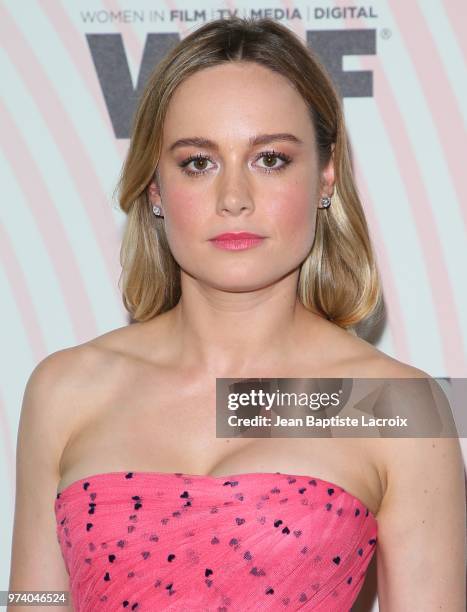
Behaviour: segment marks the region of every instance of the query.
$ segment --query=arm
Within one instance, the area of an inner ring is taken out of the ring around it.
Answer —
[[[62,451],[71,433],[71,422],[69,404],[70,385],[66,381],[73,358],[73,348],[54,353],[40,362],[31,375],[26,385],[18,430],[16,458],[16,491],[9,590],[69,590],[68,576],[57,538],[54,508],[56,489],[59,479],[59,463]],[[57,610],[56,606],[10,606],[7,611],[34,610]],[[73,611],[71,603],[58,609],[66,611]]]
[[[426,612],[465,612],[466,530],[465,487],[464,464],[458,438],[380,439],[387,469],[388,485],[378,516],[378,544],[377,563],[379,612],[412,612],[417,609]]]

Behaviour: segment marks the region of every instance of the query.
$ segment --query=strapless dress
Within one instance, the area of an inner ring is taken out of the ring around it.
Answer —
[[[57,493],[55,501],[56,532],[69,578],[69,589],[75,612],[127,610],[189,612],[223,612],[316,610],[322,612],[349,612],[363,584],[368,566],[376,549],[377,519],[359,499],[334,483],[310,476],[276,473],[252,473],[217,476],[135,471],[101,473],[77,480]]]

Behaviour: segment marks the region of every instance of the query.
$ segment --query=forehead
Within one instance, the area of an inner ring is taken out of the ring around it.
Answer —
[[[261,132],[292,132],[305,141],[313,142],[313,128],[307,105],[302,97],[288,79],[264,66],[251,62],[231,62],[201,70],[185,79],[176,89],[169,104],[164,124],[164,141],[190,136],[195,131],[201,135],[215,139],[241,138],[246,140],[253,134]]]

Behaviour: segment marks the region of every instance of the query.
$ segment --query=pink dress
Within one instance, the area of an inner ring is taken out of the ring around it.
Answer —
[[[209,476],[154,472],[111,472],[92,475],[74,482],[58,493],[55,502],[57,536],[70,580],[70,592],[75,612],[124,610],[189,612],[280,611],[306,610],[348,612],[362,587],[368,565],[376,549],[377,519],[360,500],[336,484],[309,476],[274,473],[250,473],[225,476]]]

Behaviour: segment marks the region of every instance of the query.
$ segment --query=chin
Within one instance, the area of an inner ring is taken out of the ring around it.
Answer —
[[[231,261],[227,263],[222,257],[214,262],[212,256],[209,260],[205,258],[196,261],[192,259],[185,266],[183,261],[177,261],[184,273],[203,284],[216,289],[229,292],[243,292],[260,290],[279,282],[287,276],[297,271],[302,261],[301,257],[297,256],[289,261],[280,260],[276,261],[270,257],[249,258],[242,261]]]
[[[293,272],[293,270],[286,270],[281,273],[280,270],[274,269],[269,275],[265,273],[264,268],[256,273],[250,269],[247,274],[236,275],[229,270],[222,274],[220,278],[214,275],[208,278],[200,279],[207,285],[219,290],[229,292],[247,292],[258,291],[271,286],[278,282],[285,276]]]
[[[206,278],[203,283],[215,289],[228,292],[246,292],[259,290],[271,283],[253,274],[249,274],[248,277],[235,277],[234,275],[224,274],[220,279],[211,278]]]

